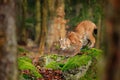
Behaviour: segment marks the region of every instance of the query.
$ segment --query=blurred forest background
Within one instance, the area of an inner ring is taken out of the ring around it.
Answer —
[[[104,28],[105,25],[101,23],[105,22],[103,20],[104,17],[103,12],[103,6],[104,2],[103,1],[91,0],[78,0],[74,1],[70,0],[62,0],[58,1],[58,0],[43,1],[37,0],[38,1],[30,0],[23,0],[19,1],[17,7],[18,5],[17,18],[17,37],[18,35],[17,39],[18,43],[26,45],[30,41],[26,41],[29,39],[36,43],[38,45],[36,46],[42,47],[39,49],[45,48],[41,46],[45,45],[44,44],[48,45],[48,46],[52,44],[52,42],[48,40],[52,40],[56,38],[50,39],[53,37],[46,37],[48,36],[52,36],[53,32],[55,37],[57,35],[54,30],[51,26],[58,22],[54,22],[54,18],[57,18],[59,12],[57,12],[57,10],[61,5],[63,8],[63,10],[65,14],[63,18],[63,20],[69,20],[63,24],[67,27],[69,27],[68,30],[73,30],[78,24],[79,23],[84,20],[90,20],[94,22],[97,25],[98,29],[98,34],[96,35],[97,39],[96,47],[104,49],[105,45],[103,38],[100,36],[104,36],[105,29]],[[99,32],[102,31],[102,33]],[[40,51],[42,51],[41,49]]]
[[[120,62],[119,47],[120,49],[119,42],[119,31],[119,22],[120,14],[119,16],[120,9],[120,5],[119,7],[120,1],[118,0],[109,0],[111,1],[103,0],[0,0],[0,77],[4,80],[18,80],[17,73],[18,75],[17,65],[17,61],[16,63],[17,57],[17,53],[16,55],[19,46],[23,46],[26,49],[38,53],[38,55],[42,55],[46,52],[49,51],[54,42],[58,41],[60,37],[65,35],[63,34],[58,34],[57,30],[55,26],[60,27],[64,26],[67,30],[68,31],[73,30],[81,21],[85,20],[89,20],[95,23],[97,27],[97,34],[94,35],[96,39],[96,43],[95,48],[104,50],[105,55],[107,60],[105,61],[107,62],[105,80],[118,80],[120,79],[119,75],[120,71]],[[106,25],[108,26],[110,27],[106,27]],[[114,72],[114,70],[116,71],[118,72]],[[63,33],[65,32],[64,30]]]

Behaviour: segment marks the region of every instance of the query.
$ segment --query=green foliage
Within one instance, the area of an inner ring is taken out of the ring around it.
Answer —
[[[31,59],[27,57],[21,57],[19,58],[18,59],[18,69],[21,70],[30,70],[31,71],[31,75],[32,73],[35,77],[40,78],[42,77],[41,74],[40,75],[36,68],[32,63]]]
[[[76,55],[76,56],[69,58],[65,65],[64,65],[62,69],[63,71],[71,69],[77,68],[84,65],[87,65],[90,60],[91,60],[93,59],[89,56],[85,55]]]

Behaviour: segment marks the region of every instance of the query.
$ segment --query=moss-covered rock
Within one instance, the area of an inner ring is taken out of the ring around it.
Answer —
[[[97,62],[101,60],[102,52],[101,50],[93,48],[89,49],[90,48],[85,48],[80,51],[84,54],[80,55],[77,55],[73,57],[69,58],[63,67],[62,70],[64,74],[64,76],[66,79],[67,80],[94,80],[98,79],[97,72],[98,71],[96,65],[100,62]]]
[[[84,54],[85,55],[77,55],[73,57],[69,58],[65,65],[63,66],[62,71],[68,70],[71,69],[77,68],[84,65],[87,65],[90,60],[92,60],[92,58],[91,57]]]
[[[83,49],[82,52],[86,53],[90,56],[92,57],[92,63],[84,76],[79,79],[81,80],[99,80],[98,74],[98,70],[97,66],[99,62],[102,58],[102,54],[103,52],[101,50],[94,48],[90,49]]]
[[[80,55],[77,55],[72,57],[68,57],[62,56],[55,54],[45,55],[42,57],[44,60],[44,65],[43,67],[47,69],[60,70],[62,70],[65,80],[96,80],[98,78],[97,75],[97,70],[96,65],[100,59],[102,54],[102,51],[98,49],[92,48],[91,49],[87,48],[84,48],[80,51],[84,54]],[[19,57],[18,60],[18,65],[20,70],[29,70],[32,72],[30,73],[37,77],[42,77],[41,74],[40,75],[36,68],[32,63],[32,60],[30,58],[26,57],[22,56],[24,57]],[[25,75],[24,75],[25,77],[27,76]],[[28,75],[27,78],[29,77]]]
[[[36,67],[32,64],[32,60],[30,58],[23,56],[25,57],[19,57],[18,60],[18,69],[22,71],[23,70],[30,70],[31,74],[32,74],[36,77],[38,78],[42,78],[41,74],[37,71]]]
[[[90,61],[89,60],[88,64],[72,69],[68,69],[70,70],[63,71],[63,74],[66,80],[78,80],[83,76],[85,75],[89,68],[92,62]]]
[[[99,80],[98,73],[97,62],[95,61],[93,61],[89,68],[84,76],[79,79],[80,80]]]
[[[45,66],[43,67],[47,68],[56,69],[61,69],[62,66],[63,68],[63,66],[65,62],[64,63],[65,58],[66,57],[55,54],[52,54],[50,55],[46,55],[45,58]]]

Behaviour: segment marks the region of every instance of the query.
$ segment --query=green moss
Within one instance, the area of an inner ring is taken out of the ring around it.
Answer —
[[[33,80],[31,76],[32,75],[22,74],[19,80]]]
[[[59,62],[54,61],[52,62],[51,62],[44,67],[47,68],[48,68],[56,70],[56,69],[60,69],[61,68],[58,63]]]
[[[32,61],[29,57],[25,56],[21,57],[20,58],[19,56],[18,61],[23,60],[27,62],[32,63]]]
[[[83,55],[79,56],[81,55],[77,55],[73,57],[68,59],[68,60],[65,65],[64,65],[62,69],[63,71],[76,68],[77,67],[84,66],[82,65],[87,65],[90,60],[92,60],[92,58],[91,57],[86,55]]]
[[[62,68],[65,64],[61,62],[58,63],[58,64],[60,68],[61,70]]]
[[[18,58],[18,69],[21,70],[30,70],[33,75],[38,78],[41,78],[42,77],[40,73],[39,75],[39,73],[34,65],[33,65],[31,60],[27,57],[22,57]]]
[[[85,48],[80,51],[82,52],[84,52],[82,53],[87,54],[93,58],[96,58],[98,61],[102,55],[103,52],[101,52],[103,51],[95,48],[88,49],[90,48]]]

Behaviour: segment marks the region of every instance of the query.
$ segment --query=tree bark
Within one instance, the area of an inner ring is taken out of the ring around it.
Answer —
[[[48,9],[49,16],[48,25],[47,31],[48,30],[47,34],[46,45],[47,50],[48,48],[48,54],[50,51],[50,49],[52,45],[54,40],[52,39],[54,39],[53,36],[54,38],[53,33],[54,35],[53,30],[54,23],[55,11],[55,0],[48,0],[48,5],[49,9],[48,7],[49,11]]]
[[[16,54],[17,51],[16,46],[17,48],[16,42],[15,29],[16,25],[15,24],[15,0],[1,0],[0,3],[0,79],[5,80],[18,80],[17,77],[17,69]]]
[[[50,18],[49,16],[49,22],[47,23],[49,23],[48,27],[49,25],[48,29],[47,40],[46,40],[48,52],[49,54],[52,50],[51,51],[52,48],[54,43],[58,42],[60,39],[65,38],[66,33],[65,26],[67,21],[64,19],[65,14],[64,7],[64,0],[50,0],[52,1],[48,1],[49,8],[49,12],[50,16],[49,14]]]
[[[96,48],[100,48],[101,44],[100,46],[101,42],[101,36],[102,38],[101,33],[101,15],[99,15],[98,25],[97,28],[98,32],[97,35],[97,39]]]
[[[27,42],[26,43],[27,39],[27,34],[25,26],[25,21],[27,14],[27,0],[22,0],[22,4],[21,2],[22,6],[22,18],[21,25],[22,23],[21,28],[22,26],[21,34],[20,38],[21,36],[21,40],[19,40],[26,44]]]
[[[42,14],[41,12],[41,29],[42,31],[41,30],[40,40],[39,51],[42,56],[44,53],[45,47],[45,43],[47,30],[47,0],[43,0],[45,1],[41,2],[42,9],[41,10]]]
[[[40,10],[41,12],[40,7],[41,3],[40,5],[40,0],[36,0],[36,27],[35,25],[36,32],[36,36],[35,41],[38,45],[39,42],[41,29],[40,30],[41,23],[40,21],[41,17],[40,19],[41,15]]]
[[[107,58],[106,73],[105,79],[103,80],[120,80],[120,14],[119,16],[120,12],[120,1],[118,0],[109,0],[107,3],[110,5],[106,7],[106,16],[107,28],[106,26],[107,32],[107,38],[106,36],[107,42],[107,56],[108,54]]]

